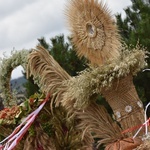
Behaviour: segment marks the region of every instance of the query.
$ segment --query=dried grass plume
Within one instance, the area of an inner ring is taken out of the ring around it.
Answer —
[[[63,69],[55,60],[49,53],[48,51],[41,46],[37,46],[37,48],[33,50],[33,51],[28,57],[27,75],[28,77],[32,75],[33,75],[34,79],[34,81],[36,81],[38,85],[44,93],[48,94],[49,92],[51,95],[52,98],[53,96],[52,103],[55,99],[56,103],[56,105],[59,105],[59,102],[56,100],[60,100],[59,101],[63,98],[61,98],[63,92],[66,91],[66,87],[61,83],[65,80],[67,80],[71,78],[69,74],[64,70]]]
[[[92,103],[89,107],[87,107],[83,113],[83,111],[79,111],[76,113],[78,118],[80,121],[79,125],[78,123],[78,128],[83,131],[82,138],[84,138],[84,137],[87,132],[91,132],[93,136],[94,139],[95,137],[98,141],[97,142],[97,147],[98,147],[102,144],[106,145],[113,142],[117,141],[118,139],[122,139],[123,137],[123,135],[121,133],[121,129],[117,123],[113,121],[111,117],[109,115],[104,106],[98,105],[96,103]]]

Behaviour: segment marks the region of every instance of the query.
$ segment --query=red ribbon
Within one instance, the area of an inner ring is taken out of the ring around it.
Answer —
[[[148,126],[150,126],[150,118],[148,119],[146,124],[145,124],[140,125],[129,128],[121,132],[123,134],[131,132],[142,127],[146,126],[147,123]]]

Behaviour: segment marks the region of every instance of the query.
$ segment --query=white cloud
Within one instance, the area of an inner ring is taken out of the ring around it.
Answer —
[[[125,16],[124,9],[132,4],[131,1],[132,0],[105,0],[108,5],[109,7],[110,5],[110,9],[111,9],[113,14],[121,13],[123,16],[124,17]]]
[[[21,73],[25,71],[24,70],[22,66],[19,66],[13,70],[11,76],[12,79],[15,79],[24,75]]]
[[[32,3],[36,1],[37,0],[28,0],[24,1],[16,0],[11,1],[13,0],[7,0],[3,1],[5,0],[0,0],[0,19],[4,17],[10,16],[9,15],[14,13],[14,12],[18,11],[27,6],[28,6],[29,2],[31,4]]]
[[[47,40],[54,36],[63,33],[68,34],[67,24],[66,26],[65,22],[66,22],[64,13],[65,7],[64,7],[68,0],[28,0],[24,1],[18,0],[0,0],[0,55],[1,57],[3,52],[9,53],[14,47],[17,50],[25,48],[26,49],[34,48],[38,42],[37,39],[44,36]],[[112,10],[112,14],[116,14],[117,12],[122,13],[123,13],[123,8],[124,8],[131,4],[130,0],[102,0],[107,3],[108,3],[108,7]]]
[[[27,43],[42,36],[43,36],[48,33],[53,32],[58,30],[60,32],[62,31],[64,27],[63,14],[61,8],[62,4],[63,6],[63,2],[58,2],[58,0],[50,0],[52,1],[46,0],[39,0],[35,2],[37,3],[32,3],[28,5],[25,6],[25,7],[18,11],[16,11],[8,16],[1,19],[0,24],[0,39],[1,43],[0,46],[0,50],[5,49],[11,47],[12,50],[12,48],[22,44]]]

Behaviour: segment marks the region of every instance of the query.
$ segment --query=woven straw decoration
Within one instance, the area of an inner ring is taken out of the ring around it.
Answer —
[[[115,81],[110,89],[104,89],[102,92],[103,95],[106,99],[113,110],[116,120],[120,123],[123,130],[129,129],[129,128],[142,125],[144,121],[144,111],[142,103],[139,98],[136,91],[135,87],[133,84],[132,77],[129,73],[129,75],[123,78],[119,79]],[[129,133],[128,134],[129,137],[134,135],[136,131],[131,131],[133,132]]]
[[[110,12],[104,4],[100,3],[96,0],[72,0],[67,7],[67,9],[66,14],[68,18],[68,22],[72,35],[72,39],[73,43],[76,47],[77,52],[78,56],[82,57],[83,56],[87,58],[93,65],[98,65],[98,66],[104,63],[108,60],[112,60],[113,59],[118,58],[119,54],[120,40],[120,36],[118,35],[118,31],[110,14]]]

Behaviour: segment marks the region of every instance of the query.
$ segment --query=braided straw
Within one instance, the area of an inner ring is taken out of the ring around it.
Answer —
[[[120,37],[118,33],[118,31],[110,13],[110,12],[104,4],[98,2],[98,0],[71,0],[67,7],[66,13],[70,30],[72,34],[72,41],[75,46],[76,46],[76,50],[79,57],[83,56],[87,58],[91,63],[91,64],[100,66],[102,64],[111,59],[111,60],[117,58],[118,58],[119,54],[120,41]]]
[[[106,88],[102,90],[102,93],[113,110],[116,120],[120,123],[123,130],[139,125],[143,124],[144,120],[144,111],[142,103],[139,98],[136,91],[135,87],[133,84],[132,77],[133,76],[129,75],[125,77],[117,80],[115,81],[110,89],[106,89]],[[132,137],[135,131],[131,131],[133,132],[127,135]]]

